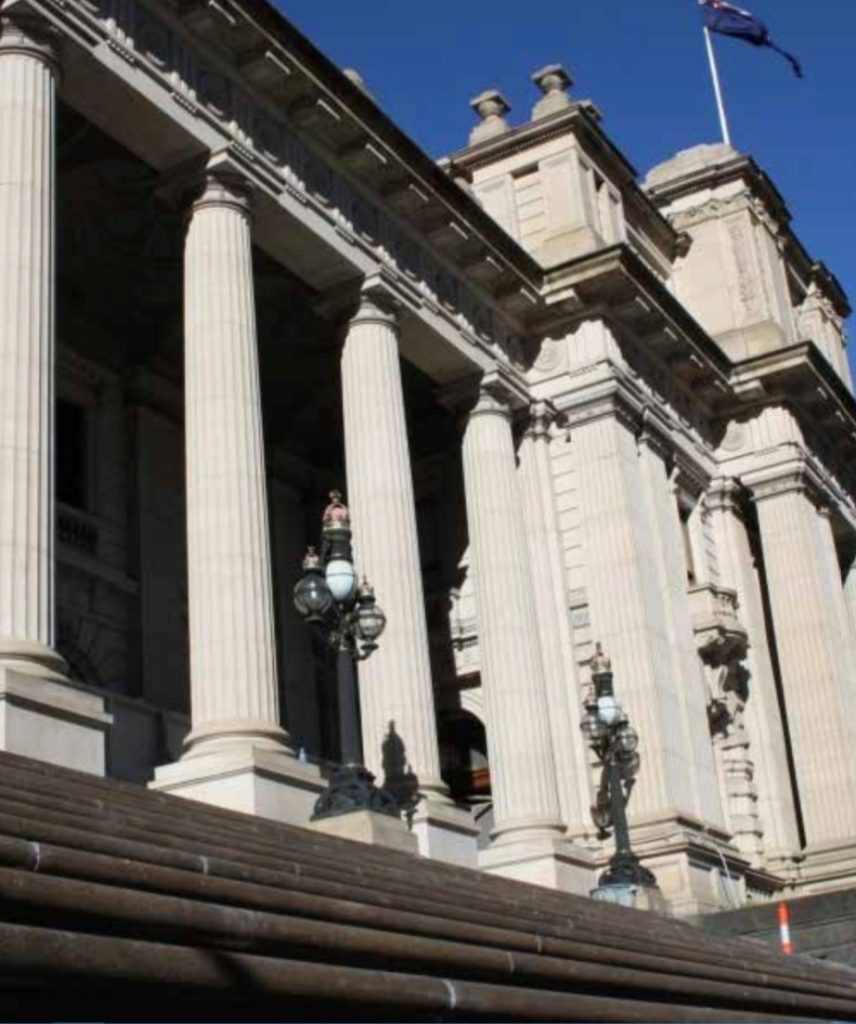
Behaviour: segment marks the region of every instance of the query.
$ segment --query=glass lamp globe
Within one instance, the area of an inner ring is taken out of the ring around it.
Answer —
[[[354,596],[357,585],[357,577],[353,565],[345,559],[334,559],[327,563],[325,573],[326,581],[333,598],[340,603],[347,603]]]
[[[322,573],[317,570],[308,570],[298,581],[294,589],[294,603],[297,610],[302,617],[311,621],[321,620],[331,608],[333,601],[333,596]]]
[[[603,696],[598,698],[598,717],[607,727],[611,727],[615,725],[621,720],[623,713],[620,706],[613,696]]]
[[[623,727],[620,732],[618,738],[619,745],[622,751],[626,754],[632,754],[637,750],[639,743],[639,739],[638,735],[634,729],[628,725]]]
[[[599,718],[597,713],[592,710],[586,713],[582,718],[580,725],[581,731],[588,742],[595,742],[603,737],[606,728]]]
[[[384,631],[387,622],[386,615],[376,602],[374,590],[365,579],[358,597],[359,606],[357,614],[357,628],[362,639],[368,643],[374,643]]]

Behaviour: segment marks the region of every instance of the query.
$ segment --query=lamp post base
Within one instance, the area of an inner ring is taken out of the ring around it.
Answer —
[[[368,811],[395,818],[400,818],[399,805],[390,793],[374,784],[374,775],[363,766],[351,764],[338,767],[332,776],[328,788],[321,794],[316,802],[311,820],[313,822],[340,816],[360,811]]]
[[[637,910],[644,910],[660,914],[664,916],[672,916],[672,909],[657,886],[612,884],[599,886],[590,892],[591,899]]]
[[[608,870],[599,878],[599,887],[622,886],[634,886],[657,887],[657,881],[655,876],[650,870],[643,866],[636,855],[630,851],[619,851],[611,858]]]

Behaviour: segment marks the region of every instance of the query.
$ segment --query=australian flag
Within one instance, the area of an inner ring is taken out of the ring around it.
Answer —
[[[797,77],[803,78],[802,65],[793,55],[783,50],[774,43],[766,26],[762,21],[749,12],[723,0],[699,0],[705,25],[710,31],[744,40],[755,46],[771,48],[787,59]]]

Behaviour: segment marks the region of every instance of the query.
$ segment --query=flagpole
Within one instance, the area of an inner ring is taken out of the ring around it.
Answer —
[[[706,46],[714,89],[723,141],[727,145],[731,146],[731,138],[723,98],[719,74],[710,30],[705,25],[704,32]]]

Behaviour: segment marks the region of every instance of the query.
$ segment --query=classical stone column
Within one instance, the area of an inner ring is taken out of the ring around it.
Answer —
[[[350,322],[342,356],[342,388],[349,505],[352,513],[355,557],[359,571],[370,579],[389,620],[378,649],[359,669],[364,756],[367,767],[405,803],[415,804],[414,828],[424,854],[475,866],[475,829],[468,817],[452,808],[440,772],[439,751],[413,487],[399,355],[399,326],[394,301],[378,287],[363,291],[358,309]]]
[[[55,360],[55,116],[57,61],[50,28],[35,18],[0,15],[0,484],[3,496],[0,506],[0,742],[4,748],[96,773],[104,772],[104,732],[110,720],[103,712],[103,701],[66,686],[65,663],[54,648],[54,384]]]
[[[770,601],[803,822],[810,852],[821,845],[851,841],[856,832],[856,719],[852,697],[853,667],[849,644],[843,643],[844,600],[839,574],[833,570],[830,548],[833,542],[828,516],[819,514],[816,495],[805,466],[796,466],[790,472],[772,479],[761,473],[744,478],[756,501]]]
[[[309,787],[298,785],[297,799],[289,792],[289,777],[309,771],[294,759],[279,720],[270,547],[255,314],[249,198],[240,182],[227,175],[210,175],[192,209],[185,242],[185,428],[192,727],[180,765],[158,771],[156,786],[196,798],[301,823],[309,813]],[[282,775],[280,793],[270,776]]]
[[[481,863],[488,870],[558,888],[584,890],[591,880],[580,866],[584,860],[568,861],[575,854],[571,844],[559,842],[563,831],[542,658],[531,560],[524,519],[512,432],[511,396],[498,380],[484,381],[466,426],[463,445],[463,462],[472,570],[476,596],[482,688],[484,694],[494,813],[493,847],[482,854]]]
[[[550,711],[549,720],[562,821],[567,826],[587,825],[592,798],[589,790],[587,757],[579,726],[582,695],[578,682],[570,624],[563,552],[558,531],[550,454],[550,431],[557,412],[549,402],[540,401],[532,403],[518,452],[520,486],[533,580],[539,581],[534,593],[545,678],[545,690]]]
[[[758,811],[763,831],[763,854],[765,864],[775,869],[781,867],[799,846],[794,797],[791,789],[784,729],[780,710],[765,618],[760,576],[747,531],[741,486],[733,479],[722,478],[712,482],[705,497],[712,524],[722,585],[737,591],[740,618],[747,631],[749,642],[746,663],[749,672],[748,695],[743,712],[744,727],[751,743],[750,750],[758,796]]]
[[[185,395],[189,614],[190,624],[192,730],[187,747],[248,741],[258,746],[284,748],[287,739],[279,724],[269,536],[255,318],[249,205],[246,197],[232,183],[211,178],[193,208],[185,244]]]

